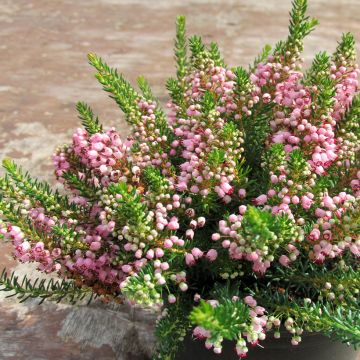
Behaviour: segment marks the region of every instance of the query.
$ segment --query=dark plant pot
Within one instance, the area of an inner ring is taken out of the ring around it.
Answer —
[[[282,335],[281,339],[274,339],[270,333],[269,338],[262,342],[263,348],[258,346],[249,348],[249,353],[245,360],[360,360],[360,352],[355,350],[351,347],[318,334],[309,333],[302,336],[302,342],[297,346],[292,346],[290,342],[291,337],[287,334]],[[177,360],[239,360],[236,354],[233,343],[224,343],[223,351],[221,355],[216,355],[211,350],[207,350],[204,345],[204,341],[194,340],[187,338],[185,341],[183,352],[178,355]]]

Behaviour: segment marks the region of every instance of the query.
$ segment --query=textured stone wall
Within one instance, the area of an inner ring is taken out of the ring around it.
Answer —
[[[79,123],[74,108],[76,101],[83,100],[89,103],[105,124],[118,127],[126,136],[128,130],[121,113],[116,106],[100,89],[86,60],[86,54],[91,51],[102,55],[110,65],[117,67],[133,82],[139,74],[145,75],[153,86],[155,93],[163,103],[167,100],[163,82],[173,73],[172,51],[175,15],[187,14],[188,32],[201,34],[206,41],[217,41],[227,62],[231,65],[248,65],[266,42],[272,44],[286,36],[290,0],[136,0],[0,0],[0,157],[12,157],[34,175],[53,182],[51,156],[56,145],[66,142]],[[38,306],[34,301],[19,305],[13,298],[4,300],[4,294],[0,294],[0,359],[16,360],[23,359],[35,360],[130,359],[146,359],[153,344],[153,315],[138,311],[132,312],[125,307],[114,307],[95,304],[89,307],[81,306],[74,308],[64,305],[45,304]],[[317,17],[322,25],[306,41],[305,57],[307,62],[320,49],[333,51],[341,32],[352,31],[360,42],[360,0],[310,0],[310,14]],[[33,267],[16,265],[9,255],[9,244],[0,244],[0,268],[16,269],[21,274],[34,274]]]

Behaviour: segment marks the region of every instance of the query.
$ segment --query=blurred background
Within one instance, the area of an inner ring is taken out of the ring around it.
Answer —
[[[188,34],[200,34],[206,42],[217,41],[228,66],[249,65],[267,42],[272,45],[287,36],[288,14],[291,7],[290,0],[94,0],[0,0],[0,158],[12,157],[34,176],[53,182],[51,155],[57,146],[69,141],[72,133],[79,124],[74,104],[80,100],[89,103],[104,125],[117,127],[126,137],[128,129],[115,103],[107,97],[93,76],[94,72],[87,63],[86,54],[91,51],[99,54],[112,66],[117,68],[133,83],[138,75],[144,75],[153,87],[154,92],[163,104],[167,99],[165,80],[174,74],[173,54],[172,50],[176,15],[186,14]],[[18,304],[14,298],[6,299],[0,292],[0,359],[63,360],[99,359],[138,360],[148,358],[153,341],[152,330],[153,318],[147,314],[130,312],[125,308],[107,308],[96,306],[71,308],[65,305],[46,304],[39,307],[33,302]],[[309,15],[319,18],[320,26],[305,41],[305,60],[308,65],[314,54],[321,50],[334,51],[342,32],[352,31],[360,44],[360,0],[309,0]],[[21,274],[34,274],[31,266],[19,266],[10,258],[10,245],[0,244],[0,268],[16,269]]]

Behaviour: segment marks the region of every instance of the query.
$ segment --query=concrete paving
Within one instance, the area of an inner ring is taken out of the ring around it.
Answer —
[[[35,176],[53,182],[51,156],[56,146],[68,141],[72,132],[79,124],[74,107],[78,100],[87,101],[105,124],[116,127],[126,136],[128,129],[117,106],[100,89],[86,60],[87,52],[95,52],[102,56],[111,66],[115,66],[133,82],[139,74],[145,75],[162,102],[166,101],[165,80],[174,74],[172,54],[175,15],[183,14],[187,15],[188,33],[202,35],[206,42],[217,41],[229,65],[248,65],[266,43],[273,44],[287,35],[289,0],[171,0],[35,0],[0,0],[0,157],[12,157]],[[147,359],[153,342],[151,315],[131,311],[123,307],[117,308],[99,306],[70,308],[64,305],[49,304],[38,306],[32,302],[19,305],[14,299],[5,299],[0,293],[0,359],[14,360],[125,359]],[[306,41],[305,59],[308,64],[316,52],[322,50],[333,51],[342,32],[351,31],[360,42],[360,0],[310,0],[309,13],[320,20],[321,25]],[[34,272],[29,266],[19,266],[9,257],[10,245],[0,244],[0,267],[16,268],[21,274]]]

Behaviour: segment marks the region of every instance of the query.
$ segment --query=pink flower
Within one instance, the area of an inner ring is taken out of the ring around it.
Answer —
[[[192,240],[194,236],[194,231],[192,229],[188,229],[187,231],[186,229],[186,237],[191,240]]]
[[[320,230],[316,228],[314,229],[310,232],[309,236],[308,236],[310,240],[315,241],[319,239],[321,234]]]
[[[247,255],[247,260],[251,261],[255,261],[258,260],[259,256],[255,251]]]
[[[195,265],[196,262],[194,256],[192,254],[188,253],[185,256],[185,261],[188,266],[192,266]]]
[[[160,266],[161,270],[165,271],[169,269],[170,267],[169,263],[165,262],[162,262]]]
[[[267,201],[267,196],[264,194],[263,194],[259,196],[253,200],[253,203],[256,205],[264,205]]]
[[[215,261],[218,255],[217,251],[215,249],[211,249],[207,252],[206,257],[210,262]]]
[[[281,255],[279,259],[279,263],[284,266],[287,267],[288,267],[290,263],[290,259],[285,255]]]
[[[232,222],[236,222],[238,219],[237,215],[233,214],[232,213],[229,217],[229,221]]]
[[[309,209],[311,206],[313,202],[313,200],[307,196],[305,195],[304,194],[301,198],[301,203],[303,208],[305,209]]]
[[[159,258],[163,257],[164,255],[164,251],[160,248],[156,248],[155,253],[156,257]]]
[[[54,248],[51,253],[51,255],[55,258],[59,257],[61,255],[62,251],[60,248]],[[24,241],[23,246],[25,243]]]
[[[228,183],[224,183],[223,181],[220,185],[221,189],[226,193],[224,194],[232,194],[233,192],[233,187]]]
[[[216,233],[215,233],[213,234],[212,235],[212,240],[214,241],[218,241],[220,238],[221,237],[220,234]]]
[[[318,218],[322,218],[326,216],[326,211],[320,208],[316,208],[315,210],[315,214]]]
[[[198,248],[196,247],[192,249],[191,252],[195,259],[201,258],[203,256],[203,252]]]
[[[90,245],[90,250],[95,251],[99,250],[101,247],[101,243],[99,242],[92,242]]]
[[[323,198],[324,206],[330,209],[331,210],[334,205],[333,199],[329,196],[326,196]]]
[[[241,205],[240,207],[239,205],[239,213],[242,215],[244,215],[246,211],[247,207],[245,205]]]
[[[298,196],[294,195],[291,199],[292,203],[296,205],[297,204],[299,204],[300,200]]]
[[[270,180],[273,184],[278,183],[278,181],[279,181],[277,176],[275,175],[271,175]]]
[[[329,230],[325,230],[323,233],[323,237],[326,241],[330,241],[332,238],[332,232]]]
[[[273,189],[269,189],[267,193],[268,197],[272,197],[276,195],[276,191]]]
[[[173,242],[169,239],[166,239],[164,242],[164,247],[167,248],[171,248],[173,246]]]
[[[170,230],[178,230],[179,228],[178,218],[176,217],[172,217],[170,220],[170,221],[167,226]]]
[[[255,307],[257,304],[256,300],[251,296],[247,296],[244,298],[244,302],[251,307]]]
[[[352,244],[350,247],[350,249],[351,253],[355,255],[356,256],[360,256],[360,246],[355,244]]]
[[[146,258],[150,260],[154,258],[155,254],[153,249],[149,249],[146,254]]]
[[[210,332],[201,327],[198,326],[194,328],[193,333],[194,336],[199,339],[205,339],[210,337],[211,336]]]
[[[122,269],[123,272],[128,273],[132,271],[132,267],[129,265],[123,265],[121,269]]]

